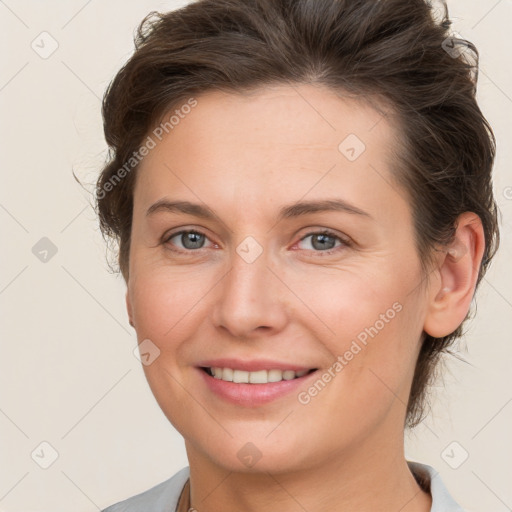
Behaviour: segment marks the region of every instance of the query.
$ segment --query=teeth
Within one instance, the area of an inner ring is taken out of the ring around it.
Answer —
[[[209,369],[214,378],[220,379],[229,382],[240,383],[263,384],[285,380],[292,380],[303,376],[307,374],[310,370],[303,370],[299,371],[271,369],[272,370],[263,370],[251,372],[240,370],[234,370],[230,368],[223,368],[215,367]]]
[[[245,371],[238,370],[234,370],[233,377],[233,382],[238,383],[249,383],[249,372]],[[222,376],[221,379],[223,377],[223,373],[222,372]]]
[[[274,369],[268,371],[268,382],[276,382],[281,381],[283,376],[282,373],[284,373],[280,370]]]
[[[250,372],[249,375],[249,383],[258,384],[263,384],[268,382],[268,371],[266,370],[262,370],[260,371]]]
[[[234,372],[232,369],[228,368],[223,368],[225,369],[217,369],[220,370],[220,378],[221,378],[226,381],[233,381],[234,377]]]

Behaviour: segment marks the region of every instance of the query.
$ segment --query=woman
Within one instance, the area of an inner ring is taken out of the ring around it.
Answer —
[[[475,100],[477,54],[473,44],[450,39],[448,14],[438,23],[425,0],[199,0],[177,11],[146,17],[139,30],[134,54],[112,82],[104,98],[105,135],[113,155],[96,184],[102,231],[119,242],[119,266],[127,285],[126,301],[131,325],[135,328],[146,378],[163,412],[184,438],[190,466],[150,490],[110,507],[106,511],[265,511],[269,510],[445,512],[460,510],[433,468],[404,459],[404,431],[424,419],[426,394],[439,358],[460,336],[474,293],[498,246],[498,231],[491,177],[495,148],[494,137]]]

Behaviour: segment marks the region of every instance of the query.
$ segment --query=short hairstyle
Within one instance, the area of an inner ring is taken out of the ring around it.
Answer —
[[[104,132],[109,148],[109,158],[96,184],[96,206],[104,239],[117,244],[119,269],[127,282],[134,191],[137,163],[126,165],[151,131],[165,115],[191,97],[212,91],[239,93],[271,85],[305,83],[325,86],[336,92],[371,102],[373,97],[384,100],[397,118],[400,133],[393,178],[406,193],[412,209],[417,249],[426,279],[435,251],[449,243],[454,235],[458,216],[467,211],[475,212],[481,219],[485,236],[485,248],[477,283],[481,280],[499,244],[498,211],[494,200],[491,174],[495,153],[495,140],[492,130],[477,104],[478,51],[471,42],[452,37],[446,2],[439,10],[426,0],[197,0],[180,9],[163,14],[152,12],[140,23],[135,38],[135,51],[110,84],[103,99]],[[454,341],[462,335],[463,322],[454,332],[439,339],[424,333],[407,406],[406,426],[413,427],[423,420],[428,406],[428,387],[434,380],[440,356],[450,350]]]

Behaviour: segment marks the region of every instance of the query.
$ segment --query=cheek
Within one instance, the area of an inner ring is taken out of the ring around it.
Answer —
[[[356,414],[369,414],[378,417],[384,417],[388,408],[396,401],[403,403],[404,410],[408,400],[410,386],[418,354],[421,325],[418,321],[418,305],[413,298],[407,297],[391,302],[397,295],[392,294],[389,300],[379,303],[375,303],[365,323],[353,327],[358,330],[355,335],[345,339],[343,345],[343,359],[347,361],[340,384],[344,381],[345,388],[350,387],[352,408]]]
[[[173,339],[183,338],[188,335],[188,326],[194,314],[207,299],[206,295],[209,288],[208,281],[187,269],[169,271],[162,268],[144,268],[135,275],[130,287],[130,297],[134,319],[138,335],[155,340],[156,344],[171,343]]]
[[[367,305],[351,316],[349,311],[340,312],[338,323],[339,336],[329,342],[328,347],[333,356],[333,363],[329,369],[322,371],[320,378],[325,384],[317,381],[309,388],[304,389],[299,401],[304,407],[301,421],[311,429],[318,429],[318,423],[335,424],[343,427],[343,433],[337,432],[335,436],[346,441],[363,438],[387,418],[392,408],[398,416],[405,413],[411,379],[413,374],[417,353],[413,317],[409,305],[396,302],[391,304],[375,302]]]
[[[363,341],[377,332],[389,330],[388,326],[392,324],[402,308],[401,304],[405,295],[401,285],[391,281],[384,276],[375,276],[369,273],[367,269],[356,268],[348,270],[346,269],[335,272],[316,269],[314,275],[288,275],[290,288],[301,300],[302,310],[305,314],[302,318],[307,319],[311,328],[313,321],[325,331],[323,338],[338,352],[346,348],[346,342],[358,337]]]
[[[339,274],[339,279],[316,279],[316,288],[303,286],[299,293],[312,311],[318,312],[321,322],[316,319],[316,325],[321,325],[325,335],[319,337],[331,355],[333,363],[338,359],[342,367],[336,374],[342,378],[335,379],[340,387],[340,394],[350,386],[354,398],[361,403],[377,400],[384,394],[392,396],[391,391],[405,393],[413,371],[418,351],[422,322],[422,304],[417,295],[412,294],[407,280],[387,277],[399,275],[397,271],[384,272],[382,276],[374,276],[360,272]]]
[[[199,283],[186,271],[178,272],[165,272],[157,268],[140,268],[133,276],[130,286],[130,295],[134,319],[139,343],[148,338],[158,348],[159,354],[151,363],[142,367],[151,390],[161,409],[177,430],[188,435],[195,430],[190,414],[190,408],[194,406],[184,384],[186,377],[183,366],[184,362],[180,352],[197,330],[196,315],[207,288],[195,286]]]

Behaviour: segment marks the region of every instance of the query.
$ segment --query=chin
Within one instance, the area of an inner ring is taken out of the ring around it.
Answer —
[[[267,436],[268,432],[262,436],[252,436],[249,430],[241,430],[240,435],[234,431],[230,431],[234,437],[225,436],[220,440],[212,438],[205,443],[204,434],[205,430],[201,429],[203,433],[202,437],[195,440],[188,437],[187,446],[187,452],[193,451],[193,457],[200,465],[203,458],[226,471],[237,473],[255,474],[260,473],[269,473],[273,474],[291,472],[307,468],[315,464],[315,460],[308,460],[308,455],[303,447],[307,446],[308,449],[314,451],[315,447],[311,442],[310,436],[305,436],[306,442],[298,442],[289,436],[286,444],[273,438],[273,434]]]

